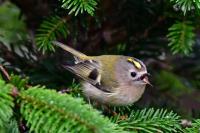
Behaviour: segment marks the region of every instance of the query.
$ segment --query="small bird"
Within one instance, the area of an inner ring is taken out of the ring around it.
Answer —
[[[69,65],[64,65],[64,68],[68,70],[82,79],[83,91],[85,96],[92,100],[94,100],[103,104],[118,106],[122,106],[129,105],[139,100],[143,93],[147,84],[151,85],[148,79],[148,73],[146,67],[144,63],[138,59],[132,57],[119,55],[108,55],[92,56],[88,56],[72,48],[57,41],[53,41],[52,43],[58,46],[64,50],[72,54],[75,60],[73,64]]]

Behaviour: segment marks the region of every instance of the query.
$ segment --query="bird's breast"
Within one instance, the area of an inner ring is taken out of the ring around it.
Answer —
[[[135,88],[132,86],[119,86],[118,88],[114,88],[115,91],[114,91],[110,93],[105,92],[100,90],[94,86],[87,82],[83,82],[83,91],[86,97],[87,97],[98,102],[105,104],[114,105],[119,105],[117,106],[124,105],[128,105],[133,103],[139,100],[139,99],[142,95],[145,89],[145,86],[141,86],[140,88]]]
[[[117,90],[116,95],[112,98],[114,99],[114,103],[118,104],[119,105],[128,105],[133,103],[139,100],[144,92],[145,88],[145,86],[141,86],[136,88],[132,86],[120,86]]]

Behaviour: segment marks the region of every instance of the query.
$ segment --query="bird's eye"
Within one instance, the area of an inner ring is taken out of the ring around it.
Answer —
[[[131,72],[131,76],[134,77],[136,77],[137,73],[136,75],[136,72]]]

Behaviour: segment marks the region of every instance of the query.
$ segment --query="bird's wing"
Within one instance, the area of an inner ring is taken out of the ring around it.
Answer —
[[[51,42],[55,45],[59,46],[61,48],[70,53],[74,56],[75,61],[74,64],[70,65],[63,65],[64,67],[65,68],[81,78],[86,81],[93,85],[99,89],[103,91],[108,92],[102,84],[101,86],[101,71],[100,66],[101,64],[97,61],[93,60],[92,57],[86,55],[72,48],[57,41],[56,41]]]
[[[89,82],[90,83],[94,85],[96,84],[100,84],[100,65],[97,61],[91,60],[80,61],[76,60],[74,65],[64,65],[64,69],[65,68],[70,71],[84,80]]]
[[[70,71],[82,79],[88,82],[93,85],[97,88],[105,92],[110,92],[110,91],[106,89],[106,88],[102,86],[101,81],[101,68],[100,70],[101,66],[100,66],[101,64],[97,61],[93,60],[89,60],[79,61],[77,60],[74,65],[65,65],[64,68]]]

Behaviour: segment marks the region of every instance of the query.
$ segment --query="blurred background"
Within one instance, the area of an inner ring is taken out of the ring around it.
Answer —
[[[150,79],[153,87],[148,86],[143,97],[134,106],[138,108],[152,107],[172,109],[184,118],[198,118],[200,115],[200,50],[199,13],[195,4],[196,3],[192,3],[191,8],[185,7],[181,4],[173,1],[157,0],[126,0],[116,1],[112,0],[104,1],[96,1],[95,7],[95,11],[88,11],[89,15],[86,13],[74,14],[71,8],[66,9],[60,7],[64,6],[63,1],[51,0],[4,0],[0,2],[0,63],[10,72],[24,77],[28,77],[31,85],[45,85],[50,88],[54,88],[58,90],[63,90],[68,89],[73,90],[74,84],[79,84],[74,79],[73,75],[68,72],[61,67],[66,58],[64,51],[54,48],[50,43],[51,40],[56,39],[88,55],[114,54],[127,55],[135,57],[144,61],[151,75]]]

